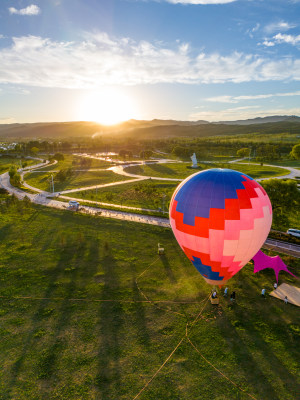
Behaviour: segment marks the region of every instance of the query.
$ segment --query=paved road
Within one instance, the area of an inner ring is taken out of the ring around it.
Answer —
[[[105,217],[135,222],[142,223],[164,227],[170,227],[168,219],[151,216],[141,215],[119,211],[105,210],[106,209],[85,206],[81,206],[81,211],[84,213],[98,215],[100,212],[102,217]],[[45,196],[45,193],[41,192],[36,194],[27,193],[17,188],[13,187],[10,183],[8,171],[0,176],[0,186],[6,189],[12,194],[14,194],[17,198],[22,199],[26,196],[34,203],[54,208],[67,210],[67,203],[53,199],[50,199]]]
[[[143,165],[148,164],[152,164],[155,162],[143,162],[145,163],[135,164],[128,164],[124,166],[119,165],[119,166],[110,167],[109,170],[113,171],[114,173],[129,177],[143,179],[141,178],[147,179],[165,181],[181,182],[184,179],[174,178],[169,178],[157,177],[141,175],[134,174],[126,172],[125,169],[131,166]],[[165,160],[163,160],[159,162],[161,163],[166,162]],[[168,162],[171,160],[166,161]],[[174,162],[174,160],[171,161]]]
[[[140,215],[118,211],[112,211],[94,207],[82,206],[82,212],[94,215],[99,215],[100,212],[102,217],[113,218],[115,219],[147,224],[170,228],[170,224],[168,219],[151,216]],[[16,195],[19,199],[23,199],[25,196],[29,197],[32,202],[54,208],[66,210],[67,208],[67,204],[57,200],[47,198],[43,193],[33,194],[24,192],[14,187],[10,184],[8,171],[0,176],[0,186],[12,193]],[[268,238],[263,247],[272,249],[285,254],[289,254],[300,259],[300,246],[279,242],[269,239]]]
[[[91,186],[78,188],[66,190],[49,194],[49,196],[57,196],[63,194],[72,193],[80,191],[97,189],[113,186],[125,184],[135,182],[141,181],[146,179],[148,178],[142,177],[144,178],[139,178],[127,180],[120,181],[103,184],[93,185]]]
[[[150,224],[170,228],[169,220],[162,218],[119,211],[113,211],[100,208],[85,206],[81,206],[81,211],[87,213],[96,215],[100,213],[104,217],[119,219],[129,221]],[[26,196],[29,197],[32,202],[46,206],[62,209],[67,209],[67,203],[48,198],[49,194],[33,187],[34,190],[40,193],[35,194],[26,193],[14,187],[10,184],[9,176],[8,172],[0,175],[0,185],[10,192],[15,194],[18,198],[22,199]],[[300,246],[277,241],[268,238],[263,247],[271,249],[300,258]],[[122,184],[129,181],[118,182],[102,185],[97,185],[89,188],[90,189],[108,186],[112,186],[116,184]],[[128,175],[133,176],[137,179],[130,180],[129,182],[137,181],[151,178],[150,177],[138,176],[130,174]],[[294,176],[300,176],[300,170],[290,167],[288,168]],[[80,188],[78,189],[74,189],[60,193],[69,193],[81,190],[85,190],[88,188]],[[25,168],[31,170],[40,168],[41,164],[39,164]],[[126,174],[122,165],[121,169],[124,174]],[[119,166],[111,168],[121,168]],[[59,193],[55,193],[51,195],[56,195]],[[279,177],[277,178],[281,179],[284,177]],[[67,199],[71,199],[68,196]],[[32,188],[28,185],[26,186]]]
[[[292,244],[286,242],[274,240],[275,239],[267,239],[263,247],[267,249],[274,250],[275,250],[282,253],[291,255],[297,258],[300,258],[300,245]]]
[[[296,177],[300,177],[300,170],[296,168],[286,166],[274,165],[268,164],[264,164],[264,166],[275,167],[277,167],[285,169],[290,171],[290,173],[285,175],[270,177],[266,177],[255,179],[258,181],[260,181],[270,179],[295,179]],[[257,163],[256,163],[251,163],[250,165],[261,165]],[[241,163],[241,162],[238,164],[244,164],[248,165],[250,164],[248,163]]]

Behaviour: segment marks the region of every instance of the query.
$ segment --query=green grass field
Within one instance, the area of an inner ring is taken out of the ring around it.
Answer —
[[[121,185],[103,188],[96,190],[83,191],[70,194],[73,197],[84,200],[91,200],[101,202],[150,209],[157,209],[163,207],[163,195],[165,195],[165,210],[167,210],[170,199],[178,183],[172,183],[164,181],[145,180],[147,181],[129,183]]]
[[[60,182],[56,180],[54,174],[55,186],[55,191],[60,191],[88,186],[104,184],[112,182],[116,182],[124,180],[128,180],[131,178],[115,174],[111,171],[78,171],[73,173],[71,177],[67,178],[64,182]],[[33,172],[25,175],[24,179],[28,184],[32,186],[46,191],[50,191],[50,186],[51,172]]]
[[[292,167],[296,168],[299,167],[300,169],[300,161],[298,160],[283,159],[281,160],[271,161],[267,161],[263,163],[266,164],[277,166],[288,167]],[[254,159],[253,159],[249,161],[252,164],[260,164],[260,162]],[[244,163],[249,163],[248,159],[244,159],[246,160],[238,161],[237,164]]]
[[[222,140],[227,143],[229,142],[234,143],[236,142],[249,144],[249,137],[251,134],[251,139],[250,139],[252,143],[271,143],[269,142],[279,143],[281,142],[295,144],[299,142],[298,134],[288,132],[289,129],[284,129],[284,127],[282,132],[274,132],[272,128],[272,134],[270,131],[266,133],[264,132],[253,132],[245,134],[240,134],[229,136],[230,135],[222,136],[215,136],[206,139],[214,142],[217,138],[222,144]]]
[[[60,161],[53,165],[47,166],[49,167],[42,168],[43,171],[50,171],[64,169],[72,167],[76,169],[76,168],[81,169],[80,163],[83,159],[83,157],[72,155],[68,155],[64,154],[64,160]],[[105,168],[109,167],[113,164],[102,160],[92,159],[88,159],[90,163],[89,167],[85,169],[98,168]]]
[[[237,385],[257,399],[272,400],[296,400],[299,359],[299,309],[270,297],[262,299],[259,292],[263,286],[270,292],[274,282],[274,273],[268,270],[253,275],[253,266],[249,264],[230,282],[229,290],[235,290],[237,297],[236,305],[221,297],[219,307],[205,302],[210,289],[181,251],[169,229],[88,216],[38,207],[26,208],[21,202],[8,206],[2,201],[0,205],[0,242],[1,268],[0,291],[1,300],[0,313],[0,399],[32,400],[41,399],[84,399],[123,400],[134,399],[183,338],[175,353],[138,398],[142,400],[245,399],[249,397],[213,368],[211,364]],[[146,303],[143,294],[152,300],[185,301],[189,303]],[[296,273],[299,261],[285,257],[290,269]],[[166,254],[160,258],[156,255],[158,241],[166,248]],[[291,276],[281,273],[280,282],[297,283]],[[201,355],[192,346],[185,336],[187,321],[189,338]],[[200,312],[199,318],[192,329],[190,324]]]
[[[0,159],[0,173],[2,173],[8,171],[11,165],[13,164],[17,166],[19,168],[21,167],[20,162],[25,163],[29,166],[30,165],[38,163],[38,161],[36,160],[27,159],[23,158],[6,157],[1,156]]]
[[[133,174],[151,176],[169,178],[178,178],[182,179],[198,171],[203,169],[216,168],[226,168],[235,169],[243,173],[247,174],[255,179],[263,177],[270,177],[284,175],[289,173],[289,171],[283,168],[275,167],[271,167],[256,165],[231,164],[225,163],[210,163],[208,164],[198,163],[200,169],[191,169],[189,163],[170,163],[168,164],[149,164],[141,166],[134,166],[126,168],[126,172],[133,173]]]

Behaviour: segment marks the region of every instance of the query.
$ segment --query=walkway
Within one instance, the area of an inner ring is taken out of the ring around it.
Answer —
[[[93,215],[100,215],[103,217],[111,218],[128,221],[148,224],[168,228],[170,228],[170,224],[168,219],[151,216],[141,215],[119,211],[113,211],[104,209],[85,206],[81,206],[81,211]],[[4,188],[9,192],[17,197],[17,198],[22,199],[26,196],[34,203],[54,208],[66,210],[68,205],[64,202],[47,198],[44,192],[36,194],[31,194],[14,187],[10,184],[9,173],[7,172],[0,175],[0,186]],[[266,243],[261,247],[270,248],[272,245],[272,249],[279,252],[287,254],[291,254],[291,248],[285,248],[282,244],[270,243],[272,239],[267,239]],[[300,246],[296,245],[285,244],[285,246],[292,246],[293,256],[300,258]]]
[[[168,219],[151,216],[143,215],[136,214],[119,211],[108,210],[100,208],[91,207],[85,206],[81,206],[81,211],[88,214],[97,215],[101,214],[102,217],[112,218],[116,219],[129,221],[149,224],[168,228],[170,227]],[[60,209],[67,210],[68,204],[64,202],[52,199],[47,198],[48,193],[42,192],[35,194],[28,193],[16,188],[11,185],[8,172],[0,175],[0,186],[7,190],[9,193],[14,194],[17,198],[22,199],[26,196],[34,203],[49,207]]]

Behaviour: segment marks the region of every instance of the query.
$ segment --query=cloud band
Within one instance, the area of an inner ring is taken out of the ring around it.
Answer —
[[[115,39],[104,33],[88,34],[85,39],[79,42],[58,42],[34,36],[29,36],[13,38],[12,46],[0,49],[0,83],[9,83],[45,87],[78,88],[92,88],[104,85],[130,85],[164,83],[180,83],[189,84],[261,81],[274,80],[280,81],[295,80],[300,80],[300,59],[289,57],[278,59],[263,58],[254,55],[235,52],[225,56],[216,53],[210,54],[203,53],[193,56],[188,44],[184,43],[173,48],[143,41],[137,43],[127,38]]]

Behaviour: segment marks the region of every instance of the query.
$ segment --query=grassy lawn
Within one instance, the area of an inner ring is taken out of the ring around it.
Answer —
[[[167,210],[168,204],[177,185],[177,183],[173,183],[161,181],[153,181],[147,180],[147,181],[128,183],[127,184],[103,188],[96,190],[83,191],[72,194],[72,197],[74,197],[85,200],[90,200],[107,203],[130,206],[143,208],[154,209],[162,208],[163,196],[165,193],[165,210]]]
[[[185,335],[186,323],[192,321],[203,310],[196,324],[188,329],[188,337],[207,361],[184,339],[172,357],[140,396],[140,400],[245,399],[250,398],[212,368],[208,361],[244,390],[258,399],[271,400],[277,399],[296,400],[299,359],[299,340],[298,309],[273,298],[262,299],[259,292],[263,286],[270,292],[274,282],[274,273],[268,270],[253,275],[253,265],[248,265],[230,282],[229,290],[236,290],[237,304],[232,304],[221,296],[219,307],[203,301],[211,290],[180,250],[170,230],[141,224],[129,223],[37,207],[25,208],[22,202],[7,206],[2,202],[0,206],[0,253],[1,257],[0,304],[0,384],[1,399],[56,399],[83,399],[124,400],[133,399],[162,364]],[[150,299],[186,301],[190,304],[145,303],[140,290]],[[158,258],[156,253],[158,241],[166,248],[166,255]],[[300,261],[284,258],[292,271],[296,271]],[[297,283],[289,275],[281,273],[280,282]]]
[[[84,158],[79,156],[71,155],[65,155],[64,153],[64,160],[60,161],[56,164],[55,165],[51,165],[42,169],[44,171],[50,171],[64,169],[72,167],[76,169],[82,169],[101,168],[105,168],[109,167],[113,164],[102,160],[92,159],[88,158],[87,160],[89,161],[90,165],[87,167],[82,168],[81,163]]]
[[[22,158],[4,157],[1,156],[0,159],[0,173],[3,173],[9,170],[10,166],[13,164],[20,168],[20,162],[25,163],[27,163],[28,166],[31,165],[38,163],[38,162],[39,161],[35,160],[28,159]]]
[[[264,164],[268,164],[277,166],[290,167],[300,168],[300,161],[298,160],[294,160],[284,159],[286,160],[269,161],[265,161]],[[250,160],[250,163],[259,163],[258,161],[254,160]],[[240,163],[247,162],[248,164],[248,160],[242,160],[244,161],[240,161]]]
[[[190,168],[190,164],[186,163],[170,163],[168,164],[151,164],[139,166],[134,166],[126,168],[126,172],[141,175],[160,177],[169,178],[185,178],[190,175],[200,170],[212,168],[226,168],[235,169],[250,176],[254,178],[268,177],[284,175],[289,173],[289,171],[285,169],[277,167],[272,167],[256,165],[231,164],[225,163],[210,163],[208,164],[198,163],[200,169],[194,169]]]
[[[67,178],[64,182],[55,181],[55,176],[54,174],[55,191],[61,191],[75,188],[80,187],[90,186],[104,184],[112,182],[116,182],[131,179],[127,177],[115,174],[111,171],[79,171],[73,173],[71,177]],[[34,187],[38,188],[42,190],[49,191],[49,184],[51,177],[50,173],[37,172],[33,172],[25,175],[24,180],[30,185]]]

